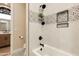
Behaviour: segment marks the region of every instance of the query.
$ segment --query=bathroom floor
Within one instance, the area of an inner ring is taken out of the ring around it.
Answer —
[[[0,55],[3,56],[9,56],[10,54],[10,47],[3,47],[5,48],[0,48]]]

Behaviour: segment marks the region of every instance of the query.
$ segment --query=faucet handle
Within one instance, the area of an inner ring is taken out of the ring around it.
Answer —
[[[40,48],[40,52],[41,51],[44,49]]]
[[[39,40],[42,40],[44,38],[41,36],[39,36]]]

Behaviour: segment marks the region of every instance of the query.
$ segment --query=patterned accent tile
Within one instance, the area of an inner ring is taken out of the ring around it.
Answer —
[[[69,20],[72,21],[79,20],[79,5],[77,6],[75,6],[69,9]]]
[[[72,21],[74,21],[79,20],[79,5],[72,7],[68,9],[69,13],[69,22]],[[44,16],[44,20],[46,24],[56,23],[56,15],[57,13],[54,14],[46,16]],[[40,23],[38,16],[39,13],[33,12],[34,11],[29,11],[29,20],[32,22]],[[63,19],[63,18],[64,17],[60,18]],[[63,16],[63,15],[62,14],[62,16]]]

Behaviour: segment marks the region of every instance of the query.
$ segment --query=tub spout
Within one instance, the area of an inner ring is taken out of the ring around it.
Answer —
[[[40,43],[41,46],[44,47],[44,44]]]

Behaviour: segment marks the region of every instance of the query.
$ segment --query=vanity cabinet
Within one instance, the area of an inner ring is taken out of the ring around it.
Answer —
[[[10,34],[0,34],[0,47],[10,46]]]

